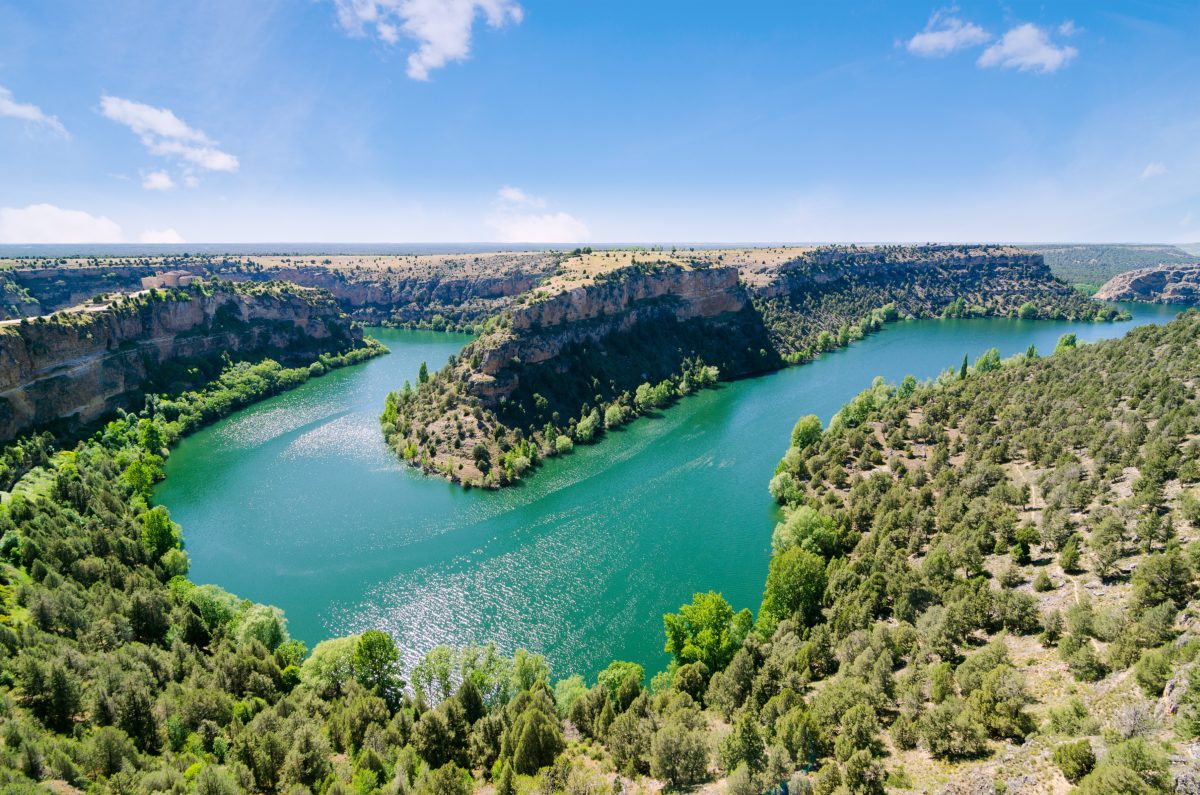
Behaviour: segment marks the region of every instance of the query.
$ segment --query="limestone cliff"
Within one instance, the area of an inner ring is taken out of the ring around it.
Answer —
[[[1113,301],[1136,301],[1152,303],[1181,303],[1192,304],[1200,302],[1200,263],[1188,265],[1163,265],[1126,272],[1113,277],[1096,293],[1096,298]]]
[[[479,356],[469,378],[470,391],[491,408],[511,398],[522,382],[547,381],[541,390],[556,408],[567,408],[554,395],[564,385],[558,378],[569,370],[568,350],[606,343],[616,336],[652,329],[671,334],[664,327],[675,325],[706,327],[708,334],[682,355],[696,355],[708,361],[721,360],[731,378],[763,367],[762,363],[729,356],[728,346],[741,346],[741,337],[748,328],[757,337],[756,319],[744,315],[751,308],[735,267],[716,267],[697,269],[669,266],[653,268],[625,268],[595,283],[576,289],[567,289],[545,298],[532,297],[512,310],[508,328],[494,331],[471,346],[469,357]],[[630,388],[648,377],[645,357],[631,363],[638,380],[621,388]],[[677,370],[681,354],[674,353],[671,371]]]
[[[839,247],[800,249],[736,249],[680,252],[584,251],[564,256],[554,274],[489,324],[487,331],[429,383],[391,397],[384,418],[384,433],[408,462],[457,481],[494,487],[513,481],[538,458],[586,441],[705,382],[714,366],[722,379],[738,378],[803,361],[850,342],[900,317],[1019,315],[1023,317],[1109,319],[1117,312],[1076,292],[1050,274],[1041,256],[1014,248],[993,246]]]
[[[148,389],[166,389],[190,367],[228,354],[233,358],[275,358],[287,362],[317,353],[344,350],[361,342],[361,333],[327,293],[283,284],[240,286],[204,284],[188,289],[126,296],[113,303],[87,305],[48,316],[0,323],[0,439],[9,439],[34,428],[54,424],[69,428],[89,424],[118,408],[137,408]]]
[[[555,268],[555,256],[542,252],[520,253],[499,252],[483,255],[452,255],[413,257],[339,257],[305,260],[287,257],[232,258],[220,257],[124,258],[111,261],[70,261],[62,265],[27,264],[0,272],[0,314],[10,317],[31,316],[70,307],[105,292],[137,290],[143,277],[167,270],[184,270],[203,277],[217,277],[231,281],[281,281],[328,290],[346,313],[366,324],[392,323],[449,326],[476,323],[509,307],[517,296],[526,293]]]
[[[513,481],[540,457],[556,453],[567,439],[586,442],[608,429],[715,380],[718,375],[734,378],[781,367],[735,267],[654,263],[621,267],[598,273],[568,267],[503,316],[494,319],[489,329],[428,383],[391,397],[383,425],[389,440],[410,463],[455,481],[495,487]],[[648,394],[634,396],[639,387]]]

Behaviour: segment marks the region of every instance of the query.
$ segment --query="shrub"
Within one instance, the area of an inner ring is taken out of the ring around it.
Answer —
[[[1065,743],[1056,747],[1053,753],[1053,760],[1070,783],[1076,784],[1094,769],[1096,759],[1088,740],[1084,739],[1074,743]]]

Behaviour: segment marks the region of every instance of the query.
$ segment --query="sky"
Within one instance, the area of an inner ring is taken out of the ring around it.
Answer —
[[[557,244],[1001,241],[1196,243],[1200,229],[1200,2],[858,2],[658,0],[152,0],[0,0],[0,243],[504,242]]]

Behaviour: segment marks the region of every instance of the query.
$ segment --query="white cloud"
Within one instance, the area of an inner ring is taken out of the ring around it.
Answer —
[[[413,41],[418,48],[408,55],[407,74],[415,80],[428,80],[431,71],[444,66],[451,61],[462,61],[469,57],[473,27],[477,16],[482,15],[489,26],[499,28],[510,22],[518,24],[523,20],[523,8],[513,0],[335,0],[338,20],[342,27],[353,35],[374,35],[389,45],[397,44],[402,36]]]
[[[156,171],[146,174],[143,178],[142,185],[144,189],[151,190],[166,191],[174,188],[175,184],[170,175],[165,171]]]
[[[523,205],[535,207],[544,207],[545,203],[544,199],[528,194],[520,188],[509,186],[503,186],[498,193],[499,198],[504,202],[516,205]]]
[[[1008,30],[1000,41],[987,48],[976,62],[983,68],[996,67],[1013,68],[1022,71],[1036,71],[1051,73],[1067,65],[1077,56],[1078,52],[1074,47],[1055,45],[1044,30],[1031,23],[1026,23]]]
[[[20,208],[0,208],[0,243],[109,243],[122,242],[121,227],[107,217],[95,216],[83,211],[62,209],[53,205],[42,203]]]
[[[1165,164],[1161,162],[1151,162],[1146,165],[1141,174],[1141,180],[1150,179],[1154,177],[1167,174],[1168,170]]]
[[[181,244],[187,241],[173,228],[169,228],[164,230],[146,230],[139,235],[139,242],[146,244]]]
[[[546,207],[545,199],[531,195],[517,187],[505,186],[497,193],[498,199],[484,223],[498,234],[496,242],[511,243],[578,243],[589,238],[590,232],[584,223],[570,214],[561,211],[541,213],[531,211]]]
[[[564,212],[541,214],[512,214],[490,217],[487,222],[489,227],[495,230],[498,236],[496,242],[509,243],[575,243],[585,241],[590,235],[588,228],[582,221]]]
[[[1079,28],[1076,25],[1073,20],[1066,20],[1058,26],[1058,31],[1060,35],[1069,37],[1074,35],[1079,32]]]
[[[155,107],[131,100],[106,95],[101,98],[101,112],[108,118],[126,126],[138,136],[143,144],[153,155],[180,159],[188,167],[195,167],[204,170],[232,173],[238,171],[239,163],[235,156],[219,149],[216,143],[202,131],[189,126],[168,109]]]
[[[45,126],[63,138],[70,138],[68,132],[56,117],[48,115],[37,106],[32,104],[17,102],[13,97],[11,91],[4,86],[0,86],[0,116],[18,119],[37,125]]]
[[[917,55],[931,57],[940,57],[962,49],[980,45],[991,39],[991,35],[981,27],[951,15],[952,11],[938,11],[933,14],[923,31],[913,36],[907,43],[908,51]]]

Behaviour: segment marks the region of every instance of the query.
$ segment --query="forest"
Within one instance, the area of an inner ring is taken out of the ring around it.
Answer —
[[[844,407],[826,430],[814,416],[799,419],[769,489],[783,508],[759,610],[737,612],[719,593],[702,593],[663,620],[664,647],[673,663],[651,677],[636,663],[615,661],[592,680],[558,674],[537,654],[494,647],[436,648],[408,671],[391,636],[374,630],[305,647],[290,637],[281,611],[187,580],[188,561],[180,527],[149,497],[170,447],[181,435],[230,410],[369,353],[288,370],[272,362],[235,364],[205,389],[151,400],[141,412],[121,415],[69,450],[40,436],[9,447],[4,456],[12,492],[0,510],[0,764],[6,790],[140,792],[463,793],[486,786],[500,793],[605,793],[714,784],[741,795],[788,785],[788,792],[867,793],[936,787],[951,779],[1032,777],[1048,786],[1075,785],[1080,793],[1169,792],[1189,774],[1177,768],[1177,748],[1200,735],[1200,666],[1191,622],[1200,518],[1200,432],[1194,376],[1199,364],[1200,314],[1191,311],[1166,326],[1138,328],[1123,339],[1083,346],[1067,335],[1051,356],[1032,350],[1004,361],[994,350],[927,383],[874,384]]]

